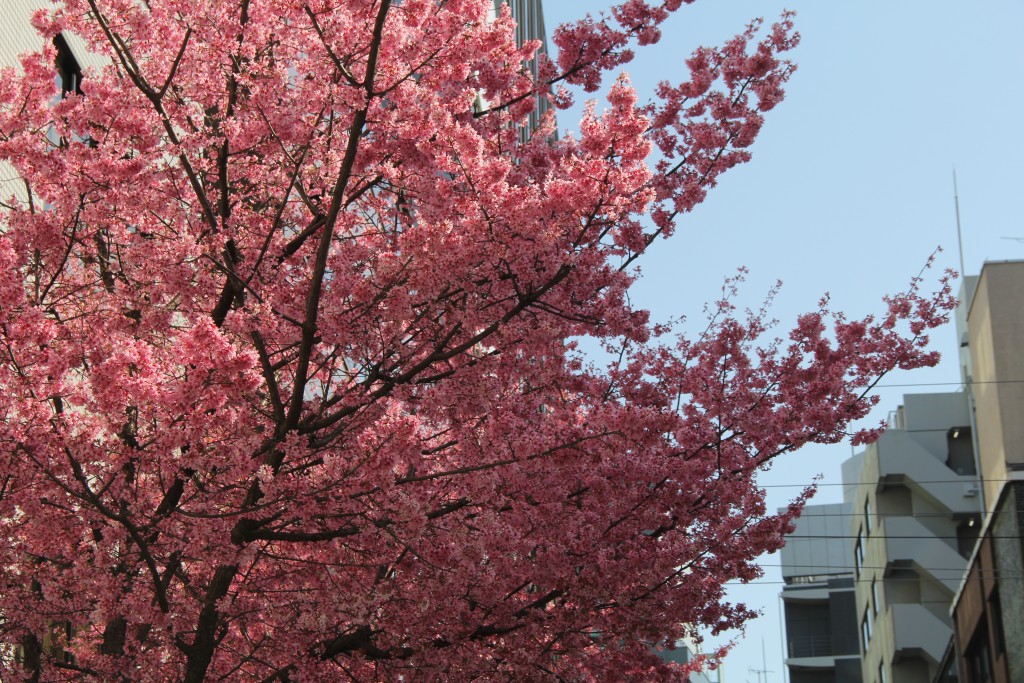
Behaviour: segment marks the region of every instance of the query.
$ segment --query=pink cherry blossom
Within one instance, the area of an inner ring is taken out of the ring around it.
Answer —
[[[0,153],[23,177],[27,200],[5,197],[0,222],[0,605],[3,678],[45,681],[462,681],[477,680],[684,681],[695,666],[661,662],[651,647],[687,635],[738,628],[754,613],[724,599],[725,582],[758,578],[757,555],[778,548],[810,489],[782,515],[769,514],[756,475],[805,443],[838,441],[876,402],[870,389],[889,370],[934,364],[926,332],[944,322],[953,304],[948,276],[928,295],[917,278],[876,316],[851,321],[822,305],[776,339],[766,312],[736,314],[731,279],[698,337],[675,336],[628,303],[637,259],[705,197],[721,173],[751,158],[749,149],[795,68],[785,57],[798,41],[790,14],[769,28],[756,21],[722,47],[697,49],[680,81],[661,84],[654,104],[641,106],[628,78],[614,74],[684,2],[631,0],[553,32],[558,61],[540,60],[538,81],[523,66],[538,44],[516,45],[508,11],[489,21],[490,0],[64,0],[34,18],[44,37],[71,31],[108,63],[85,74],[81,93],[58,100],[51,47],[0,76]],[[614,76],[606,103],[588,107],[577,136],[556,136],[551,115],[528,137],[520,132],[538,97],[567,108],[573,85],[592,91]],[[599,339],[615,360],[604,368],[589,365],[571,339]]]

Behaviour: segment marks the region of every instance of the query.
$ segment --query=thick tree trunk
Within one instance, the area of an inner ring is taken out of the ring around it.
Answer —
[[[237,565],[226,565],[218,568],[208,587],[203,609],[200,614],[193,643],[188,653],[186,671],[182,683],[200,683],[205,680],[207,670],[212,660],[217,641],[217,629],[221,622],[221,618],[216,606],[218,601],[225,596],[237,571]]]

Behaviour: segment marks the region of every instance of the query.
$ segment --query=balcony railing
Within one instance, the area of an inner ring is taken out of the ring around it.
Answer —
[[[820,657],[827,657],[833,655],[832,639],[831,634],[819,634],[803,636],[794,636],[789,638],[788,645],[790,658]]]

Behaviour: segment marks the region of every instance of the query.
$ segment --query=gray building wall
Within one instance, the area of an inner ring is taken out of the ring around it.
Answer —
[[[853,513],[850,505],[843,503],[835,504],[808,505],[796,522],[794,532],[786,536],[786,544],[780,551],[780,557],[783,579],[787,581],[801,577],[849,574],[852,566],[852,548],[848,541],[850,517]]]
[[[1015,481],[1008,483],[1004,489],[993,519],[991,536],[996,569],[1003,633],[1010,681],[1024,681],[1024,625],[1024,539],[1024,482]]]
[[[529,40],[540,40],[541,44],[536,57],[524,65],[537,79],[539,58],[548,54],[547,35],[544,19],[543,8],[541,0],[494,0],[495,13],[499,11],[502,4],[508,4],[517,23],[516,30],[516,42],[521,45]],[[551,106],[548,100],[539,96],[535,101],[536,109],[530,114],[528,123],[520,131],[520,139],[524,142],[529,139],[531,133],[538,125],[544,114],[551,110]]]
[[[840,590],[838,586],[830,592],[829,611],[833,646],[833,650],[836,655],[859,655],[859,638],[856,627],[856,603],[853,580],[844,580],[847,590]],[[857,668],[859,673],[859,662]]]
[[[786,659],[790,683],[861,683],[852,566],[852,547],[848,539],[849,520],[853,513],[850,503],[807,506],[780,553],[783,578],[787,582],[781,594],[784,607]]]
[[[836,683],[862,683],[862,678],[861,665],[859,657],[850,659],[839,659],[836,663]]]
[[[31,15],[41,9],[52,9],[53,5],[49,0],[0,0],[0,67],[13,67],[20,72],[21,64],[18,57],[23,54],[43,50],[44,40],[31,24]],[[77,36],[65,33],[61,35],[64,46],[80,69],[85,70],[103,68],[107,62],[100,57],[87,51],[84,42]],[[8,161],[0,159],[0,198],[5,202],[12,196],[19,202],[28,202],[28,195],[23,184],[14,168]]]

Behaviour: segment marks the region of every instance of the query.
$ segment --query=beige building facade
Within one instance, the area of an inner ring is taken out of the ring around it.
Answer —
[[[908,395],[889,419],[890,430],[844,467],[844,483],[857,485],[847,499],[854,511],[850,528],[863,683],[1009,683],[1024,680],[1024,520],[1024,261],[986,262],[979,276],[965,278],[956,315],[963,391],[940,394]]]
[[[904,404],[890,416],[890,427],[877,442],[866,448],[856,480],[858,485],[850,500],[854,511],[850,532],[853,548],[857,623],[860,638],[861,674],[864,683],[933,683],[954,630],[948,607],[957,588],[980,527],[981,494],[975,471],[971,421],[967,393],[905,395]]]
[[[969,383],[974,398],[978,437],[978,448],[987,510],[992,511],[1007,480],[1015,479],[1024,481],[1024,345],[1024,260],[985,263],[968,311],[967,324],[972,376]]]
[[[973,397],[979,467],[983,482],[985,509],[981,537],[971,556],[968,569],[958,587],[949,611],[956,626],[955,648],[958,673],[961,683],[1010,683],[1024,680],[1024,557],[1024,374],[1024,260],[985,263],[967,309],[965,347],[967,384]]]

